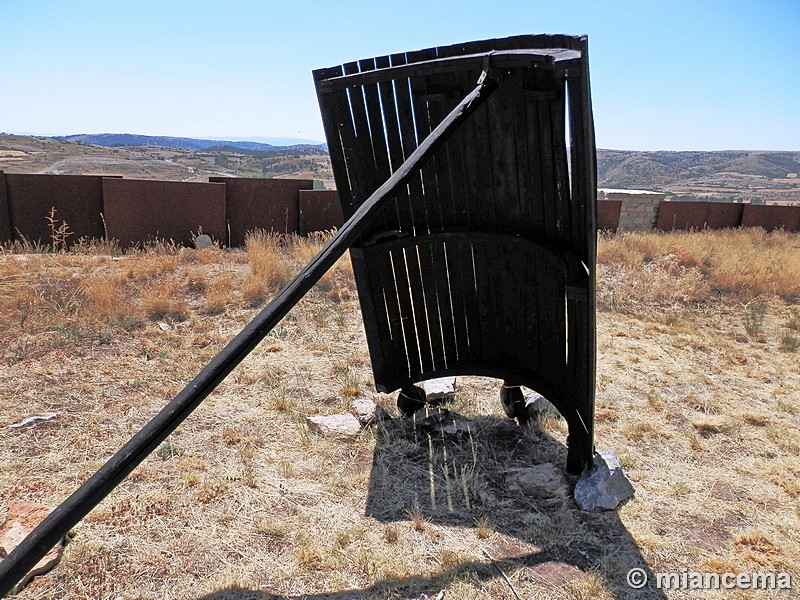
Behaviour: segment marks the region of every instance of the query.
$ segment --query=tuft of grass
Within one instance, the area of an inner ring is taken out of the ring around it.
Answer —
[[[145,313],[151,320],[171,319],[175,321],[183,321],[189,318],[190,310],[188,304],[184,298],[180,293],[174,281],[171,280],[165,284],[152,285],[145,290],[142,295],[142,305]]]
[[[754,532],[739,536],[733,540],[732,545],[734,552],[742,558],[761,567],[778,567],[782,562],[785,554],[782,548],[760,532]]]
[[[781,338],[781,344],[780,346],[781,350],[788,352],[796,352],[800,347],[800,337],[794,335],[790,333],[785,333]]]
[[[361,391],[361,382],[356,374],[348,370],[343,375],[340,390],[340,394],[345,397],[354,397],[359,395]]]
[[[398,542],[399,538],[399,533],[397,527],[393,526],[386,526],[383,530],[382,534],[384,541],[388,544],[394,544]]]
[[[285,286],[294,276],[296,272],[291,260],[287,253],[287,236],[259,230],[247,233],[245,241],[251,277],[258,278],[265,290],[275,291]]]
[[[205,312],[210,315],[218,315],[225,311],[231,300],[232,295],[236,287],[232,277],[228,274],[223,274],[213,279],[205,292]]]
[[[268,514],[257,514],[253,519],[253,530],[258,534],[266,538],[268,548],[273,549],[277,549],[285,545],[290,535],[290,529],[286,523]]]
[[[744,316],[744,326],[748,336],[752,338],[762,334],[764,329],[764,323],[767,313],[768,307],[766,303],[760,302],[756,302],[746,305]]]
[[[168,442],[163,442],[159,447],[156,453],[158,457],[162,460],[167,460],[172,458],[178,454],[176,447],[172,443]]]
[[[788,313],[788,317],[787,321],[785,325],[788,329],[795,331],[800,332],[800,307],[790,307]]]
[[[475,534],[478,539],[486,539],[490,537],[494,534],[494,528],[490,520],[486,517],[482,517],[476,521],[475,528]]]

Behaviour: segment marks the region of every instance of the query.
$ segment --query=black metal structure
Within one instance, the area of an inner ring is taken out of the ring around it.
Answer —
[[[499,87],[396,194],[364,231],[351,253],[376,384],[383,393],[401,389],[397,405],[408,414],[421,407],[424,396],[414,384],[426,379],[455,374],[485,375],[504,379],[501,399],[508,415],[523,421],[527,416],[520,384],[547,396],[569,423],[568,470],[578,473],[591,464],[595,373],[595,334],[596,162],[585,37],[530,35],[460,44],[362,60],[314,72],[336,183],[345,216],[355,214],[372,192],[401,167],[417,146],[469,92],[485,66]]]

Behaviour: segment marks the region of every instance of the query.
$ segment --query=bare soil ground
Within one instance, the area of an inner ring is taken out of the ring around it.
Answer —
[[[293,599],[443,598],[751,598],[753,591],[631,590],[624,581],[627,571],[788,572],[794,576],[794,592],[760,591],[757,598],[797,598],[800,549],[799,467],[800,441],[800,236],[756,231],[695,234],[626,234],[600,240],[596,438],[597,449],[614,448],[637,489],[635,498],[613,513],[583,514],[571,500],[535,500],[509,492],[504,475],[510,468],[548,462],[564,466],[566,427],[559,419],[547,419],[522,429],[501,415],[497,380],[459,378],[457,397],[448,407],[474,420],[472,434],[457,441],[425,436],[397,414],[393,397],[374,392],[364,334],[348,263],[341,262],[165,443],[74,529],[60,565],[14,596],[20,600],[60,598]],[[56,506],[99,467],[191,379],[252,317],[276,288],[305,263],[322,241],[280,243],[253,237],[247,251],[177,249],[164,245],[126,256],[105,245],[53,254],[0,253],[0,508],[13,498]],[[348,411],[354,397],[374,398],[394,419],[351,440],[324,438],[307,431],[305,416]],[[7,426],[45,411],[58,413],[56,420],[17,430]]]

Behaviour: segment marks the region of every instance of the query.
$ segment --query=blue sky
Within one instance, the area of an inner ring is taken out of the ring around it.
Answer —
[[[640,150],[708,150],[723,149],[800,150],[800,0],[525,1],[493,0],[316,1],[94,0],[0,0],[0,131],[45,134],[118,132],[195,137],[293,137],[324,141],[311,74],[312,69],[373,56],[473,40],[529,33],[588,34],[597,147]]]

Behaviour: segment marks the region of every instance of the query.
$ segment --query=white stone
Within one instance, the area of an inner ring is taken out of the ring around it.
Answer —
[[[352,414],[357,418],[362,426],[367,426],[375,424],[379,421],[392,418],[384,408],[376,404],[373,400],[364,398],[357,398],[351,405]]]
[[[588,512],[599,512],[605,510],[614,510],[622,502],[632,497],[635,491],[633,486],[621,467],[620,461],[614,452],[609,449],[595,455],[592,469],[583,473],[574,490],[574,497],[581,510]]]
[[[213,244],[212,238],[206,234],[202,234],[197,236],[194,240],[194,245],[196,249],[201,249],[211,247]]]
[[[57,413],[45,413],[45,414],[28,417],[17,423],[9,425],[9,428],[15,429],[30,426],[35,424],[52,420],[57,418]]]
[[[353,437],[359,434],[361,430],[361,424],[358,418],[350,414],[337,414],[326,416],[314,416],[306,418],[306,424],[310,430],[325,436],[348,437]]]
[[[530,391],[524,395],[526,409],[531,416],[540,415],[547,415],[561,418],[561,415],[554,405],[541,395],[534,391]]]
[[[455,395],[456,385],[456,377],[443,377],[422,382],[422,386],[425,392],[427,401],[447,399],[451,398]]]

